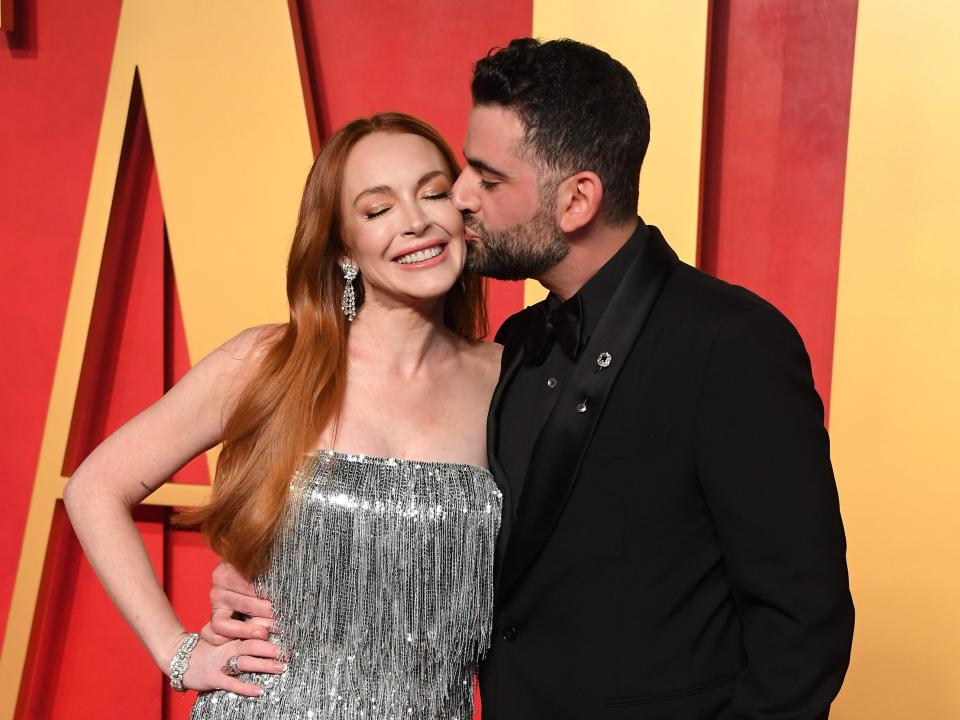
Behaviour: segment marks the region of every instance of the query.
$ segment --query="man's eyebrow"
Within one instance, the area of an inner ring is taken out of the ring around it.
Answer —
[[[496,176],[502,179],[509,179],[510,176],[506,173],[491,166],[485,162],[476,158],[472,158],[464,153],[464,156],[468,165],[477,170],[483,172]]]
[[[353,201],[354,206],[364,196],[370,194],[381,194],[394,192],[389,185],[379,185],[368,188],[360,192]],[[426,173],[418,179],[416,185],[418,188],[428,181],[439,175],[447,175],[443,170],[434,170]]]

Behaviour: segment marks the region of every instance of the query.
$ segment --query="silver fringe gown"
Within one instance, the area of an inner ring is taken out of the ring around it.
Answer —
[[[492,619],[494,550],[503,500],[488,470],[470,465],[389,459],[324,451],[313,455],[293,479],[287,510],[270,568],[255,584],[259,593],[271,598],[281,636],[270,636],[289,653],[288,669],[281,675],[242,673],[240,679],[262,685],[265,695],[251,700],[221,690],[199,694],[190,720],[262,719],[399,720],[470,720],[473,710],[473,671],[488,645]]]

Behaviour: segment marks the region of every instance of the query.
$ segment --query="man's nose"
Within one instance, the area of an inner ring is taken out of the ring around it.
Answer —
[[[470,169],[466,168],[460,175],[453,185],[451,192],[451,199],[455,207],[463,213],[474,213],[478,212],[480,206],[479,201],[479,197],[475,189],[475,183],[470,183],[468,179],[471,174]]]

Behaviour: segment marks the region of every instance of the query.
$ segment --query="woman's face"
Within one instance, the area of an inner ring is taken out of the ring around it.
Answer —
[[[460,277],[466,258],[462,216],[449,199],[453,180],[440,152],[429,140],[416,135],[379,132],[366,136],[352,148],[345,163],[340,207],[344,239],[352,262],[359,267],[363,277],[366,304],[372,301],[392,306],[414,304],[418,301],[443,297]]]

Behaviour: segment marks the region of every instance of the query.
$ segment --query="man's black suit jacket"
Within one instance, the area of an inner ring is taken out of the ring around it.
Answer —
[[[640,225],[645,245],[627,272],[558,399],[534,447],[519,516],[510,522],[517,502],[497,461],[498,409],[521,360],[525,324],[544,321],[542,312],[530,307],[507,320],[497,338],[505,345],[500,383],[492,401],[488,431],[491,466],[504,494],[504,524],[498,548],[494,638],[479,675],[484,720],[603,718],[629,720],[808,720],[826,718],[848,665],[853,625],[842,525],[820,398],[814,389],[808,357],[797,331],[776,309],[752,293],[714,279],[679,261],[655,227]],[[596,363],[601,352],[612,355],[609,367]]]

